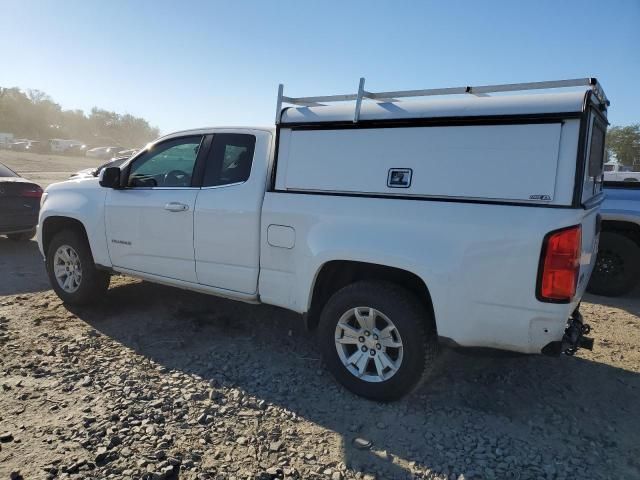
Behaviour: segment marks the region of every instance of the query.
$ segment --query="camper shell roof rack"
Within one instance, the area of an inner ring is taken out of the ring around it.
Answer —
[[[303,97],[290,97],[284,95],[284,85],[280,84],[278,90],[276,117],[275,123],[280,124],[283,104],[307,107],[319,107],[331,102],[338,102],[355,101],[353,122],[358,123],[363,99],[369,99],[381,103],[400,102],[399,98],[468,94],[480,97],[488,97],[490,93],[511,92],[534,90],[543,90],[572,87],[590,87],[602,108],[606,108],[610,103],[596,78],[584,78],[522,83],[473,86],[398,91],[372,92],[365,90],[365,78],[360,78],[358,92],[354,94],[349,94]]]

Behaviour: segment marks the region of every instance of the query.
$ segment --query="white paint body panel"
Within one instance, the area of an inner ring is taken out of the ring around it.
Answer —
[[[218,133],[248,133],[256,136],[254,158],[249,179],[244,183],[201,188],[197,197],[194,220],[194,244],[197,282],[205,285],[248,294],[256,295],[259,270],[260,218],[266,184],[267,170],[272,146],[270,134],[262,131],[233,129],[234,131],[219,129]]]
[[[346,130],[282,130],[278,166],[277,189],[288,190],[349,192],[528,201],[544,196],[549,203],[554,199],[562,123],[544,124],[389,128]],[[387,185],[388,172],[394,168],[410,168],[413,172],[411,185],[407,188],[395,188]]]
[[[195,201],[199,189],[169,189],[137,188],[118,190],[108,189],[105,207],[105,221],[109,254],[113,266],[184,281],[197,282],[194,259],[193,240],[194,230],[193,226]],[[186,211],[170,211],[165,209],[165,204],[179,203],[189,206]]]
[[[315,277],[325,263],[335,260],[352,260],[395,267],[417,274],[428,287],[432,298],[439,335],[447,337],[464,346],[496,347],[528,353],[539,352],[544,345],[562,337],[567,320],[585,289],[595,257],[594,252],[596,210],[556,209],[448,202],[279,193],[267,192],[263,209],[263,234],[270,224],[291,224],[298,240],[294,249],[276,248],[262,241],[260,286],[261,301],[305,313],[309,308]],[[583,227],[583,251],[578,295],[572,304],[541,303],[534,297],[543,236],[549,231],[581,223]]]
[[[44,257],[42,238],[42,227],[47,219],[51,217],[64,217],[76,220],[84,225],[92,250],[95,263],[107,266],[111,266],[106,240],[104,210],[105,197],[108,191],[99,186],[97,178],[92,177],[88,178],[76,179],[52,184],[46,188],[47,198],[39,213],[39,222],[37,232],[37,238],[40,251]]]

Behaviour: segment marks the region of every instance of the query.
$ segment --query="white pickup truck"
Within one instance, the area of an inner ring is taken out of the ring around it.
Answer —
[[[616,162],[607,162],[604,166],[604,182],[636,182],[640,181],[640,172],[633,171],[631,168],[620,164]]]
[[[577,310],[596,258],[607,100],[596,79],[374,93],[365,90],[362,78],[357,94],[291,98],[280,87],[275,128],[204,128],[165,135],[119,167],[105,167],[98,177],[75,178],[49,186],[43,196],[37,238],[54,291],[67,303],[88,303],[102,298],[112,272],[241,301],[277,305],[299,313],[310,328],[317,330],[319,346],[327,367],[346,388],[371,399],[392,400],[410,391],[432,368],[440,344],[468,347],[486,347],[526,353],[572,353],[593,343]],[[427,96],[431,99],[404,100],[400,98]]]

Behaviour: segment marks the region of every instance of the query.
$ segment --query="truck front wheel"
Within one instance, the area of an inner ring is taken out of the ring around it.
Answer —
[[[598,253],[595,266],[587,290],[591,293],[606,296],[618,296],[629,292],[638,282],[640,274],[640,247],[635,241],[621,233],[613,232],[603,232],[600,237]]]
[[[97,269],[94,263],[92,253],[85,239],[77,231],[67,230],[56,234],[49,245],[46,257],[46,267],[50,282],[57,295],[66,303],[74,305],[80,305],[89,303],[99,298],[108,288],[110,277],[108,273]]]
[[[433,320],[427,310],[410,291],[392,283],[362,281],[347,286],[333,294],[322,311],[318,332],[323,358],[329,370],[340,383],[354,393],[377,401],[391,401],[399,398],[412,390],[426,374],[433,370],[438,350],[437,337]]]

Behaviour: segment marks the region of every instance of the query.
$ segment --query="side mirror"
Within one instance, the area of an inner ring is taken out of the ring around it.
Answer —
[[[99,184],[103,187],[117,189],[121,188],[120,181],[121,175],[121,171],[119,167],[107,167],[102,170],[100,177]]]

